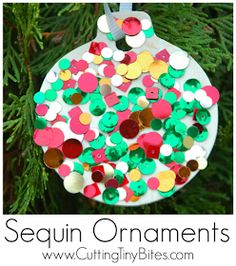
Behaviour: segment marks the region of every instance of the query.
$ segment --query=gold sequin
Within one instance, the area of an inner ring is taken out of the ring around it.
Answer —
[[[82,113],[79,117],[79,121],[80,119],[81,124],[86,125],[90,124],[91,122],[92,117],[91,116],[89,113]]]
[[[120,64],[117,66],[116,73],[123,76],[124,75],[128,72],[128,66],[125,64]]]
[[[62,70],[59,75],[59,78],[64,81],[68,81],[71,77],[72,75],[70,71],[71,70]]]
[[[141,111],[140,110],[139,117],[140,121],[144,127],[150,127],[151,122],[154,118],[153,114],[152,113],[151,108],[147,108],[145,109]]]
[[[151,63],[150,68],[149,67],[150,74],[152,77],[153,78],[157,80],[163,73],[167,73],[168,71],[168,64],[165,62],[161,60],[157,60]]]
[[[94,55],[93,63],[97,65],[101,64],[103,60],[102,56]]]
[[[142,68],[140,64],[137,61],[128,65],[128,71],[126,75],[124,76],[128,79],[133,80],[138,78],[142,73]]]
[[[129,174],[129,178],[133,181],[136,181],[140,180],[142,176],[139,170],[137,169],[132,169]]]
[[[148,51],[144,51],[139,54],[138,53],[137,60],[139,64],[140,64],[142,68],[142,72],[148,72],[151,64],[153,63],[154,59],[150,52]]]
[[[106,84],[107,85],[111,85],[111,83],[110,79],[106,78],[101,78],[99,82],[100,86]]]
[[[194,139],[192,137],[188,136],[186,136],[183,140],[183,144],[185,148],[189,149],[193,146],[194,142]]]
[[[162,192],[167,192],[171,190],[175,185],[175,180],[176,176],[174,172],[170,170],[168,171],[163,171],[158,173],[156,177],[157,177],[160,183],[158,190]]]
[[[158,173],[156,177],[157,177],[160,183],[158,190],[162,192],[167,192],[171,190],[175,185],[175,180],[176,176],[175,172],[174,172],[170,170],[166,171],[163,171]]]

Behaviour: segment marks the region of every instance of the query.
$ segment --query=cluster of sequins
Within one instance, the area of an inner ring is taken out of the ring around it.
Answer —
[[[133,48],[137,48],[142,46],[145,42],[146,38],[151,38],[154,34],[154,30],[151,23],[152,22],[148,19],[144,19],[140,20],[137,18],[133,17],[129,17],[125,19],[124,20],[116,18],[115,19],[117,24],[124,33],[125,35],[125,40],[128,45]],[[110,31],[108,24],[107,25],[106,15],[102,15],[98,20],[97,25],[99,30],[107,35],[108,40],[113,40],[113,37]]]
[[[82,192],[86,197],[95,198],[100,195],[106,204],[115,204],[120,201],[131,202],[138,201],[150,188],[165,197],[171,196],[175,191],[177,186],[184,184],[189,178],[192,172],[204,169],[207,165],[206,152],[198,143],[206,140],[208,136],[207,125],[210,121],[211,117],[208,109],[219,101],[219,92],[214,86],[202,86],[198,80],[193,78],[186,81],[181,89],[176,80],[184,75],[190,59],[184,51],[177,51],[170,54],[166,49],[159,51],[153,56],[150,52],[145,50],[137,54],[133,51],[125,52],[118,50],[114,51],[103,42],[91,42],[89,50],[71,61],[66,58],[61,59],[58,64],[59,69],[58,74],[51,70],[46,77],[47,89],[43,89],[34,95],[34,100],[37,105],[35,110],[36,114],[34,138],[35,143],[44,149],[44,162],[46,166],[57,171],[64,180],[64,186],[66,190],[72,193]],[[169,170],[161,171],[155,168],[158,160]],[[140,77],[142,86],[133,88],[132,82]],[[187,115],[193,122],[188,126],[182,121]],[[127,18],[128,22],[134,18]]]

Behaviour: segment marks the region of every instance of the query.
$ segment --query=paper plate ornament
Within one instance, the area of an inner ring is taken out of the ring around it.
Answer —
[[[150,17],[144,12],[123,12],[112,13],[115,23],[126,42],[131,47],[129,51],[118,50],[110,24],[110,16],[102,15],[97,22],[98,29],[96,38],[67,54],[57,62],[47,74],[40,90],[34,95],[36,119],[35,123],[34,142],[44,150],[43,160],[47,167],[55,170],[62,179],[66,190],[71,193],[81,193],[86,197],[108,204],[127,206],[135,206],[151,203],[172,195],[186,184],[201,170],[207,168],[207,160],[215,141],[218,124],[218,114],[217,103],[219,99],[219,92],[210,82],[206,74],[195,60],[183,50],[161,39],[155,34]]]

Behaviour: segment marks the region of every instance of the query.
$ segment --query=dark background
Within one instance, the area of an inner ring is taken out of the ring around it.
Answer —
[[[54,171],[45,168],[42,162],[42,150],[32,142],[34,114],[33,94],[40,89],[43,78],[58,59],[71,50],[93,39],[96,33],[96,20],[103,12],[102,4],[32,4],[3,4],[3,31],[4,59],[3,64],[4,128],[4,213],[51,214],[69,213],[90,214],[100,213],[105,214],[198,214],[232,214],[232,184],[233,152],[232,148],[233,128],[233,119],[232,104],[233,100],[232,81],[233,5],[229,3],[215,4],[159,4],[155,3],[143,4],[136,4],[133,9],[146,11],[151,17],[157,35],[162,38],[185,50],[198,61],[208,75],[213,85],[219,89],[221,94],[219,105],[219,129],[217,139],[209,160],[209,165],[206,170],[202,171],[185,187],[170,198],[148,205],[134,208],[112,207],[87,199],[80,194],[72,195],[66,192],[63,186],[62,181]],[[114,11],[118,11],[118,5],[110,4]]]

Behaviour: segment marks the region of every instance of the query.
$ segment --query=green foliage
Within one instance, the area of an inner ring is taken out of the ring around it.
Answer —
[[[40,87],[43,77],[57,60],[71,50],[93,39],[96,34],[96,20],[103,12],[102,4],[83,4],[79,3],[57,4],[18,4],[4,4],[4,53],[3,76],[4,92],[4,213],[116,213],[120,214],[131,213],[177,213],[181,214],[196,213],[232,213],[232,101],[233,97],[232,88],[232,42],[233,28],[232,19],[233,5],[228,3],[214,4],[205,3],[201,4],[136,4],[136,9],[146,11],[152,19],[156,33],[162,38],[189,52],[201,65],[207,72],[212,82],[221,91],[221,99],[219,105],[219,133],[213,151],[209,159],[209,166],[173,197],[149,205],[136,208],[130,208],[112,207],[89,200],[80,195],[69,195],[62,186],[62,182],[54,172],[44,168],[42,161],[42,150],[32,143],[34,111],[33,95]],[[112,8],[117,10],[117,5],[113,3]]]

